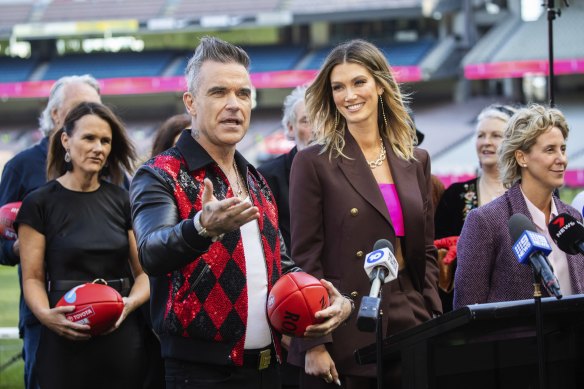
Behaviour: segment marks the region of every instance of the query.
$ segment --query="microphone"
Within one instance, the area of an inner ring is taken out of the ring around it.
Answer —
[[[566,253],[573,255],[580,253],[584,255],[584,225],[574,217],[566,213],[561,213],[549,222],[548,228],[550,235],[559,248]]]
[[[542,280],[544,285],[549,293],[560,299],[562,296],[558,279],[554,274],[546,257],[551,251],[551,247],[544,236],[536,232],[535,226],[524,214],[513,214],[508,222],[508,225],[511,237],[515,242],[512,249],[519,262],[523,264],[530,263],[535,273],[539,275]]]
[[[372,252],[368,254],[365,259],[364,268],[372,283],[369,296],[363,296],[357,318],[357,326],[359,330],[367,332],[373,332],[376,328],[380,302],[379,296],[381,285],[397,278],[399,265],[393,253],[393,246],[388,240],[380,239],[375,244]]]
[[[394,249],[392,243],[385,239],[380,239],[374,244],[373,251],[366,255],[364,266],[364,269],[369,277],[371,282],[374,282],[376,278],[385,283],[389,282],[397,278],[399,265],[393,253]],[[375,293],[372,295],[376,295],[379,293]]]

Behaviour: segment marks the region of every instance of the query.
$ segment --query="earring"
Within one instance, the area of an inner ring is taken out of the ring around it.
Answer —
[[[386,129],[388,126],[388,122],[385,113],[383,100],[382,95],[379,95],[379,99],[381,107],[382,115]]]
[[[65,154],[64,157],[65,162],[67,162],[67,163],[71,162],[71,158],[69,150],[67,149]]]
[[[335,116],[334,129],[336,129],[338,125],[338,114],[339,116],[338,110],[335,110]]]

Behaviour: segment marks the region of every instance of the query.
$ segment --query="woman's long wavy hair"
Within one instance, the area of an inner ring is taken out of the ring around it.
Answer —
[[[403,95],[398,84],[395,80],[393,72],[383,53],[375,45],[363,40],[352,40],[334,48],[327,57],[315,80],[308,88],[306,94],[306,104],[308,115],[316,130],[316,136],[315,143],[323,145],[322,152],[328,152],[330,157],[347,156],[342,153],[345,145],[344,137],[347,130],[346,120],[339,113],[334,102],[330,78],[333,68],[339,64],[350,63],[361,65],[371,73],[377,85],[383,88],[382,98],[383,106],[378,102],[378,116],[377,121],[380,135],[388,140],[395,154],[405,160],[414,160],[414,147],[417,142],[414,125],[406,107],[407,96]],[[384,120],[383,111],[387,120],[387,126]]]
[[[134,169],[134,163],[136,160],[136,154],[135,149],[120,119],[107,107],[101,104],[95,103],[84,102],[73,108],[66,116],[63,127],[56,131],[51,136],[47,160],[47,176],[49,180],[57,178],[63,175],[68,171],[72,171],[73,167],[71,163],[66,162],[64,158],[66,151],[61,141],[62,133],[65,132],[70,138],[76,129],[77,122],[83,117],[89,115],[93,115],[97,116],[108,123],[112,131],[112,140],[111,151],[107,159],[106,164],[100,173],[100,177],[106,178],[111,182],[118,185],[123,183],[125,173],[132,174]]]

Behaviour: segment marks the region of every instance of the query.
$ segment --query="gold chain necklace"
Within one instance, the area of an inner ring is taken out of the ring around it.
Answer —
[[[233,162],[233,169],[234,167],[237,183],[237,185],[238,189],[236,193],[237,197],[241,197],[241,196],[243,193],[243,189],[241,183],[241,179],[239,175],[239,174],[235,160]]]
[[[366,161],[371,169],[375,169],[377,167],[381,166],[383,162],[386,158],[386,150],[383,143],[382,139],[380,137],[380,147],[381,145],[380,152],[378,158],[372,161]]]

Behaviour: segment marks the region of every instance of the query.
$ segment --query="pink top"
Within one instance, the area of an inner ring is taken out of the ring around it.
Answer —
[[[405,236],[403,216],[401,204],[394,184],[379,184],[380,189],[388,209],[391,221],[395,230],[396,236],[401,237]]]

